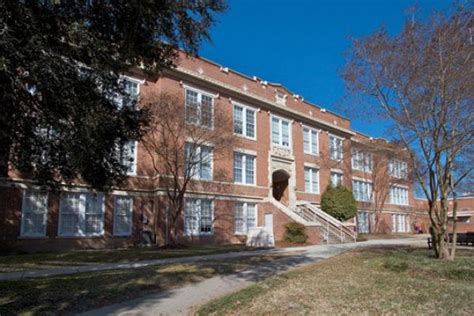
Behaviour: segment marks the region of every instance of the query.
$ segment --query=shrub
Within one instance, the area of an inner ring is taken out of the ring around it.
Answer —
[[[321,198],[321,209],[325,212],[336,218],[341,221],[345,221],[356,216],[357,210],[357,205],[355,200],[351,191],[345,187],[341,186],[334,187],[328,186],[326,190],[323,194]]]
[[[299,223],[295,222],[290,222],[284,225],[285,230],[284,239],[284,240],[291,243],[305,243],[308,237],[305,232],[305,226]]]

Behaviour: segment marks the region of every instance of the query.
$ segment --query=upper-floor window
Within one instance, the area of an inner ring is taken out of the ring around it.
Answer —
[[[189,236],[196,235],[208,235],[213,233],[213,204],[212,200],[208,199],[203,199],[187,198],[185,204],[185,220],[184,224],[185,228],[185,234]]]
[[[253,155],[245,154],[238,152],[234,152],[234,183],[246,184],[255,185],[255,165],[256,157]]]
[[[32,191],[27,190],[23,194],[22,210],[21,225],[21,235],[31,237],[41,237],[46,236],[47,220],[48,200],[48,196],[46,192]]]
[[[305,192],[310,193],[314,193],[319,194],[319,170],[315,168],[308,167],[304,167],[304,172],[305,188]]]
[[[235,202],[235,234],[247,234],[251,228],[256,227],[256,217],[257,219],[256,210],[256,203],[251,203]]]
[[[185,100],[186,122],[192,124],[194,124],[209,128],[213,128],[213,100],[212,96],[199,91],[186,88],[185,91]]]
[[[367,172],[371,173],[373,164],[373,159],[372,154],[356,149],[352,148],[352,169]]]
[[[390,202],[391,204],[404,205],[408,205],[408,189],[403,187],[395,186],[391,186],[390,189]]]
[[[279,117],[273,116],[271,118],[271,122],[272,144],[273,144],[285,147],[290,147],[290,124],[291,126],[290,121]]]
[[[137,157],[137,142],[132,140],[127,142],[119,149],[120,160],[121,164],[126,168],[126,174],[129,175],[136,175]]]
[[[120,107],[129,106],[135,106],[140,92],[140,83],[138,80],[127,77],[122,77],[123,89],[123,94],[121,95],[116,96],[115,100],[117,105]]]
[[[276,94],[276,103],[283,105],[286,105],[286,101],[287,95],[281,92],[277,91]]]
[[[256,111],[248,107],[237,104],[234,104],[233,118],[234,122],[234,133],[243,136],[253,139],[257,138],[256,137]]]
[[[330,180],[331,186],[335,187],[340,186],[342,185],[343,181],[343,173],[336,171],[332,171],[330,175]]]
[[[363,201],[367,202],[371,200],[372,192],[372,183],[364,181],[357,180],[353,180],[352,185],[352,189],[354,197],[356,201]]]
[[[185,143],[185,174],[191,178],[198,180],[212,180],[213,176],[212,159],[213,161],[213,152],[212,147],[207,146],[203,145],[195,145],[191,143]]]
[[[318,136],[319,134],[317,130],[312,129],[308,127],[303,127],[303,131],[304,151],[305,153],[314,155],[318,155],[319,151],[319,145]]]
[[[389,167],[388,165],[389,173],[390,175],[397,178],[405,179],[407,178],[408,166],[407,162],[395,159],[393,159],[389,161]]]
[[[90,236],[103,235],[104,231],[104,194],[62,192],[60,202],[59,231],[59,236]]]
[[[333,135],[329,135],[330,158],[332,160],[341,160],[343,157],[343,139],[339,137]]]

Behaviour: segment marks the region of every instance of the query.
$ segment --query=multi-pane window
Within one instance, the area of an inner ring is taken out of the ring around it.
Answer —
[[[113,228],[113,232],[114,236],[129,236],[132,234],[133,214],[133,198],[128,196],[114,196],[114,211]]]
[[[204,127],[213,128],[213,100],[212,96],[204,94],[200,92],[186,88],[185,93],[185,99],[186,121],[187,123],[199,125]]]
[[[256,111],[253,109],[236,104],[234,104],[234,116],[233,114],[234,122],[234,133],[240,135],[253,139],[255,139],[256,135]]]
[[[330,177],[330,182],[333,187],[341,186],[343,182],[343,173],[339,172],[331,172]]]
[[[125,167],[126,167],[126,171],[127,175],[135,175],[136,173],[137,159],[137,142],[132,140],[127,142],[121,147],[119,151],[120,159],[121,164]]]
[[[329,135],[330,158],[332,160],[341,160],[343,157],[343,139],[339,137],[333,135]]]
[[[304,153],[315,155],[318,155],[319,148],[318,135],[318,131],[310,128],[304,127],[303,129]]]
[[[247,234],[250,229],[256,227],[256,203],[250,203],[236,202],[235,205],[235,234]]]
[[[408,205],[408,189],[403,187],[396,186],[392,186],[390,189],[390,202],[391,204],[404,205]]]
[[[124,87],[125,93],[122,99],[123,103],[123,106],[131,106],[135,104],[138,98],[139,92],[139,83],[136,81],[134,81],[126,79],[124,82]]]
[[[198,199],[190,198],[186,199],[185,208],[185,234],[189,236],[190,235],[207,235],[213,233],[213,202],[208,199]]]
[[[392,232],[393,232],[401,233],[410,232],[410,228],[409,219],[408,215],[404,214],[392,214]]]
[[[372,192],[372,183],[364,181],[357,180],[353,180],[352,185],[353,194],[356,201],[363,201],[367,202],[371,200]]]
[[[315,168],[308,167],[304,167],[304,174],[305,188],[305,192],[310,193],[314,193],[319,194],[319,170]]]
[[[241,152],[234,152],[234,182],[242,184],[251,184],[251,185],[255,184],[255,165],[256,157],[252,155],[240,153]]]
[[[23,195],[22,210],[21,233],[22,236],[35,237],[41,237],[46,235],[47,219],[48,197],[47,193],[43,192],[35,191],[24,191]]]
[[[272,144],[273,144],[285,147],[290,147],[290,121],[285,119],[280,118],[275,116],[271,116],[271,132]]]
[[[360,150],[354,149],[352,149],[352,169],[366,172],[370,172],[372,171],[373,163],[373,158],[371,154]]]
[[[389,174],[394,177],[403,179],[407,178],[407,173],[408,167],[407,162],[399,160],[394,159],[389,161],[389,167],[388,165],[389,170]]]
[[[82,193],[69,193],[63,192],[61,195],[60,207],[59,236],[94,236],[103,234],[104,214],[104,194]]]
[[[185,171],[186,175],[194,179],[201,180],[213,180],[213,170],[212,166],[213,152],[212,147],[202,145],[198,146],[191,143],[185,143]]]
[[[357,224],[358,232],[361,233],[369,233],[370,231],[370,220],[369,213],[367,212],[358,212],[357,215]]]

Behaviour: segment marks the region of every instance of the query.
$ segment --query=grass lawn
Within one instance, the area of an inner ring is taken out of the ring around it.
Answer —
[[[182,286],[189,283],[196,282],[221,274],[232,273],[284,257],[280,255],[267,255],[223,260],[208,262],[198,262],[190,264],[178,264],[163,266],[153,266],[128,270],[113,270],[102,272],[77,274],[64,276],[6,281],[0,281],[0,315],[67,314],[88,310],[115,303],[135,298],[151,293]]]
[[[4,255],[0,256],[0,272],[7,272],[20,271],[30,269],[41,269],[65,266],[79,266],[106,263],[114,263],[133,262],[145,260],[191,256],[216,254],[221,253],[252,250],[253,248],[246,247],[245,245],[210,245],[208,246],[194,246],[186,248],[174,249],[162,249],[154,247],[146,248],[113,249],[109,250],[84,250],[27,254]]]
[[[445,262],[430,258],[428,250],[417,248],[386,248],[355,251],[343,254],[284,274],[277,275],[231,295],[213,301],[204,306],[197,313],[201,315],[237,315],[335,314],[378,315],[382,314],[413,315],[472,315],[474,298],[474,250],[458,250],[458,258],[453,262]]]

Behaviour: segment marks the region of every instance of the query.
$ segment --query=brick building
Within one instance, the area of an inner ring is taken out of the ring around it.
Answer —
[[[129,93],[140,98],[152,93],[163,92],[180,96],[183,106],[193,106],[201,118],[198,124],[214,124],[211,116],[220,111],[233,117],[235,137],[239,139],[239,146],[228,149],[233,159],[213,162],[202,167],[202,181],[210,185],[188,191],[186,198],[186,209],[180,225],[180,242],[207,243],[237,243],[245,241],[247,232],[255,226],[265,226],[272,230],[276,241],[283,239],[284,223],[295,221],[305,224],[310,243],[336,242],[353,240],[356,232],[365,233],[374,231],[377,216],[380,231],[389,232],[412,233],[416,223],[423,219],[424,214],[417,211],[409,169],[403,150],[380,139],[373,139],[351,129],[350,120],[313,104],[282,86],[254,77],[246,76],[202,58],[189,58],[181,53],[176,68],[164,71],[158,78],[147,78],[136,72],[127,75]],[[160,177],[154,170],[151,156],[142,143],[130,142],[127,147],[129,174],[126,184],[107,193],[93,192],[85,185],[78,184],[73,187],[64,187],[61,192],[39,192],[31,180],[23,178],[12,170],[8,179],[3,179],[0,187],[1,241],[6,246],[28,250],[40,249],[122,247],[138,243],[145,235],[158,244],[164,244],[166,237],[166,200]],[[344,185],[352,189],[359,205],[358,217],[343,224],[319,209],[321,195],[330,183]],[[377,213],[374,195],[382,191],[385,197]],[[386,176],[385,189],[379,189],[378,182]],[[212,145],[205,150],[213,151]],[[215,172],[223,169],[224,174]]]

